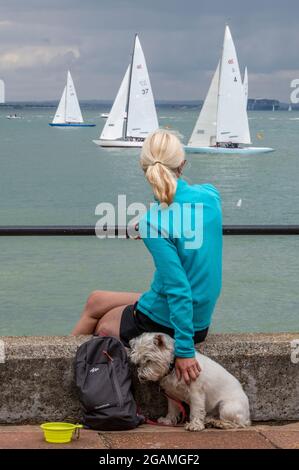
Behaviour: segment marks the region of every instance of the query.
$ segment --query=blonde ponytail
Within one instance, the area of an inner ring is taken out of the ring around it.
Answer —
[[[147,179],[151,185],[155,196],[161,203],[171,204],[173,200],[176,191],[177,181],[176,171],[184,161],[185,156],[183,147],[180,141],[173,133],[162,129],[156,131],[148,136],[144,142],[141,153],[140,162],[142,168],[145,173]]]

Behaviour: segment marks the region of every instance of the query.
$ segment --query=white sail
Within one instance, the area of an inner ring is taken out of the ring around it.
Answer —
[[[189,141],[187,145],[194,146],[210,146],[215,145],[216,141],[217,108],[218,102],[219,74],[219,63],[214,74],[208,93],[204,102],[200,113]]]
[[[5,84],[3,80],[1,78],[0,81],[0,102],[1,104],[5,103]]]
[[[65,116],[66,122],[75,123],[83,123],[83,119],[74,84],[69,70],[67,75],[66,96],[66,109]]]
[[[66,87],[64,87],[63,93],[56,111],[56,113],[52,122],[54,123],[52,124],[59,124],[67,122],[65,121],[66,101]]]
[[[100,138],[101,139],[113,140],[122,138],[124,134],[124,125],[126,113],[126,109],[128,93],[128,89],[130,70],[130,65],[129,65],[125,74],[118,92],[110,112],[102,132]]]
[[[138,36],[136,35],[133,55],[127,107],[127,116],[126,137],[140,137],[145,138],[150,133],[154,131],[159,127],[152,90],[149,77],[145,59]]]
[[[245,106],[244,91],[243,84],[241,78],[237,56],[235,48],[229,27],[227,26],[225,32],[223,51],[220,69],[219,94],[218,99],[217,130],[217,142],[228,142],[246,144],[251,144],[247,113]]]
[[[248,98],[248,70],[246,66],[244,74],[243,85],[245,97],[245,104],[247,110]]]

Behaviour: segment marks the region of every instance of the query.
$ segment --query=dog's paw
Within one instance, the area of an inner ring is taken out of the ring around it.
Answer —
[[[177,423],[177,417],[173,416],[165,416],[167,417],[162,417],[158,418],[157,422],[161,424],[170,426],[172,425],[176,425]]]
[[[185,428],[185,430],[190,431],[201,431],[205,429],[205,425],[203,421],[199,420],[193,420],[190,422],[186,423]]]

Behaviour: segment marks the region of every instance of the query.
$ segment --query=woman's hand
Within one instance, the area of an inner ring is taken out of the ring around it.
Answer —
[[[184,379],[186,384],[190,386],[191,380],[195,381],[199,375],[201,371],[201,370],[200,366],[198,362],[195,358],[181,358],[177,357],[175,361],[175,367],[176,375],[179,381],[182,377]]]

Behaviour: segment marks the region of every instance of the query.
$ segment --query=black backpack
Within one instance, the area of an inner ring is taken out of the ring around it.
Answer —
[[[79,394],[79,398],[83,408],[83,423],[86,427],[97,430],[122,430],[131,429],[136,427],[144,422],[144,417],[137,415],[137,408],[131,390],[131,376],[125,348],[117,338],[105,336],[95,336],[90,340],[82,344],[77,351],[75,361],[75,381]]]

